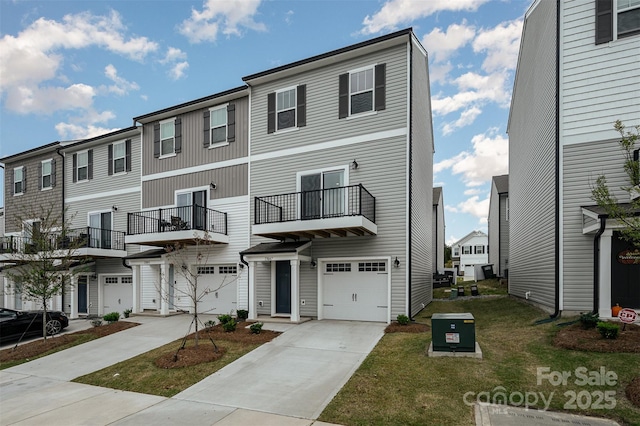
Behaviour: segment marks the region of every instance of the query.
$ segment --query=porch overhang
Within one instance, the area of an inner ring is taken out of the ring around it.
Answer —
[[[312,261],[310,256],[303,255],[300,253],[310,247],[312,243],[311,241],[294,241],[296,242],[274,243],[261,243],[246,250],[240,252],[241,257],[248,261],[268,261],[289,260]]]
[[[582,234],[593,234],[599,231],[602,219],[606,221],[605,226],[608,229],[624,227],[618,220],[610,218],[609,215],[604,208],[596,205],[591,206],[582,206]],[[640,209],[634,207],[629,203],[621,203],[617,205],[629,216],[640,216]]]
[[[229,244],[229,236],[225,234],[216,233],[199,230],[181,230],[176,231],[127,235],[125,238],[125,244],[132,244],[164,247],[178,244],[185,245],[212,244]]]
[[[280,240],[290,238],[295,240],[302,238],[306,239],[340,237],[372,235],[377,235],[377,225],[363,216],[344,216],[340,217],[315,219],[259,224],[252,225],[252,233],[256,235]]]

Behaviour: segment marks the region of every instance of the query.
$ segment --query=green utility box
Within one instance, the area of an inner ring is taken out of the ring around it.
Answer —
[[[475,319],[471,313],[437,313],[432,315],[432,351],[457,352],[475,352]]]

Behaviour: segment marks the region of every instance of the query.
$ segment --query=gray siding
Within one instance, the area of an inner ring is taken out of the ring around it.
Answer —
[[[190,167],[205,165],[237,158],[242,158],[248,156],[248,126],[249,114],[247,96],[230,102],[235,104],[236,134],[235,141],[226,146],[214,148],[203,148],[203,112],[209,109],[209,107],[199,109],[180,115],[182,124],[182,151],[174,157],[160,159],[154,158],[153,143],[153,127],[155,122],[145,124],[143,132],[143,176],[147,175]]]
[[[499,230],[499,249],[500,253],[499,262],[499,268],[497,272],[501,277],[505,277],[505,270],[509,268],[509,224],[507,214],[508,195],[500,195],[500,208],[499,221],[500,225]]]
[[[492,178],[490,200],[488,219],[488,262],[494,266],[494,272],[498,269],[501,251],[500,248],[500,222],[499,218],[500,214],[500,198],[494,181]]]
[[[556,227],[555,222],[556,207],[555,193],[558,184],[556,174],[556,57],[554,47],[556,43],[556,3],[543,1],[538,4],[525,21],[511,108],[509,130],[510,148],[509,152],[510,240],[509,293],[522,298],[527,290],[531,292],[531,300],[550,309],[554,308],[556,251],[555,246]]]
[[[593,308],[593,243],[594,235],[582,235],[582,206],[595,204],[591,198],[591,187],[599,175],[605,175],[609,186],[621,202],[628,201],[627,195],[618,189],[628,183],[623,168],[624,159],[616,141],[605,141],[565,146],[563,152],[563,191],[562,221],[563,231],[563,309],[571,311],[589,310]]]

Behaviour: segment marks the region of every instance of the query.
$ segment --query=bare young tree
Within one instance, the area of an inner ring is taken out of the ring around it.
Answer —
[[[624,157],[624,163],[623,167],[628,179],[628,184],[619,188],[629,195],[629,202],[620,203],[610,189],[604,174],[598,177],[595,184],[592,188],[592,198],[599,206],[603,208],[609,217],[618,221],[623,226],[620,230],[622,237],[640,248],[640,163],[637,158],[640,141],[640,125],[633,126],[629,131],[621,121],[617,120],[613,126],[621,136],[619,143],[620,148]]]

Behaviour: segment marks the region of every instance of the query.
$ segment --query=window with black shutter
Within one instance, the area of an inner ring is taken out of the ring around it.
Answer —
[[[377,64],[379,65],[359,69],[343,74],[339,75],[339,118],[344,118],[360,114],[384,110],[386,107],[386,64]]]
[[[306,126],[306,85],[300,85],[295,87],[280,90],[268,95],[268,133],[283,130]]]

